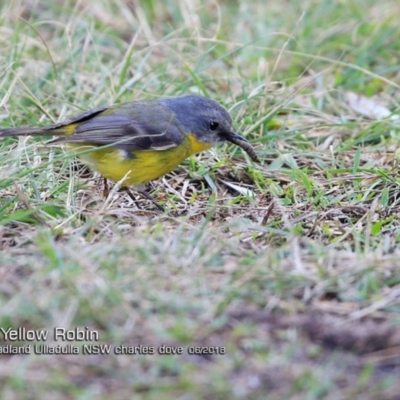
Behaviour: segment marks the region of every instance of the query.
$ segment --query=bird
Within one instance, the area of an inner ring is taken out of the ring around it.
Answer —
[[[128,187],[133,187],[154,202],[159,209],[164,209],[149,194],[139,189],[146,183],[159,178],[170,172],[191,155],[204,151],[224,142],[234,143],[247,152],[253,161],[259,161],[254,148],[244,137],[234,131],[230,115],[226,109],[216,101],[200,95],[181,95],[183,96],[159,98],[150,100],[138,100],[90,110],[55,124],[43,127],[0,128],[0,137],[19,136],[56,136],[48,144],[64,144],[77,151],[82,162],[108,180],[119,182],[133,199]]]

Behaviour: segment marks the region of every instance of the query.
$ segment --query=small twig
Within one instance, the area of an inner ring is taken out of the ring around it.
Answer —
[[[274,201],[271,201],[271,203],[268,208],[264,217],[263,218],[261,222],[261,225],[264,226],[266,225],[271,214],[275,206]]]

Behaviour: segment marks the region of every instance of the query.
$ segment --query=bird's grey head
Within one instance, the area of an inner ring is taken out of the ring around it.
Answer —
[[[247,141],[235,133],[233,129],[231,117],[225,108],[215,101],[202,96],[194,95],[186,95],[178,97],[162,99],[161,101],[173,111],[186,133],[193,133],[199,141],[212,144],[216,144],[227,140],[229,141],[233,137],[239,140]]]

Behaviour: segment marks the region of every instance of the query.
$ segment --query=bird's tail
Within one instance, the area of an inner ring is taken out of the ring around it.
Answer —
[[[40,127],[23,127],[21,128],[0,128],[0,137],[20,136],[33,135],[52,135],[55,133]]]
[[[16,136],[25,136],[29,135],[38,136],[67,136],[73,134],[76,124],[58,124],[45,127],[33,127],[11,128],[0,128],[0,138]]]
[[[0,138],[4,137],[19,136],[34,135],[53,136],[69,136],[73,135],[77,126],[81,123],[89,120],[102,113],[108,109],[106,107],[95,109],[85,112],[56,124],[51,125],[43,127],[33,127],[11,128],[0,128]]]

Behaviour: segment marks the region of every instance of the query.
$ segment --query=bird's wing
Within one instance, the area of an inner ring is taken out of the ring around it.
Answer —
[[[152,120],[143,121],[128,115],[116,112],[108,114],[107,113],[102,114],[103,109],[86,112],[63,123],[52,126],[52,130],[62,130],[69,125],[76,125],[73,134],[55,139],[50,143],[82,143],[96,145],[115,145],[115,147],[128,151],[143,150],[151,150],[160,151],[175,147],[182,143],[184,136],[182,129],[176,120],[174,114],[158,116]]]

